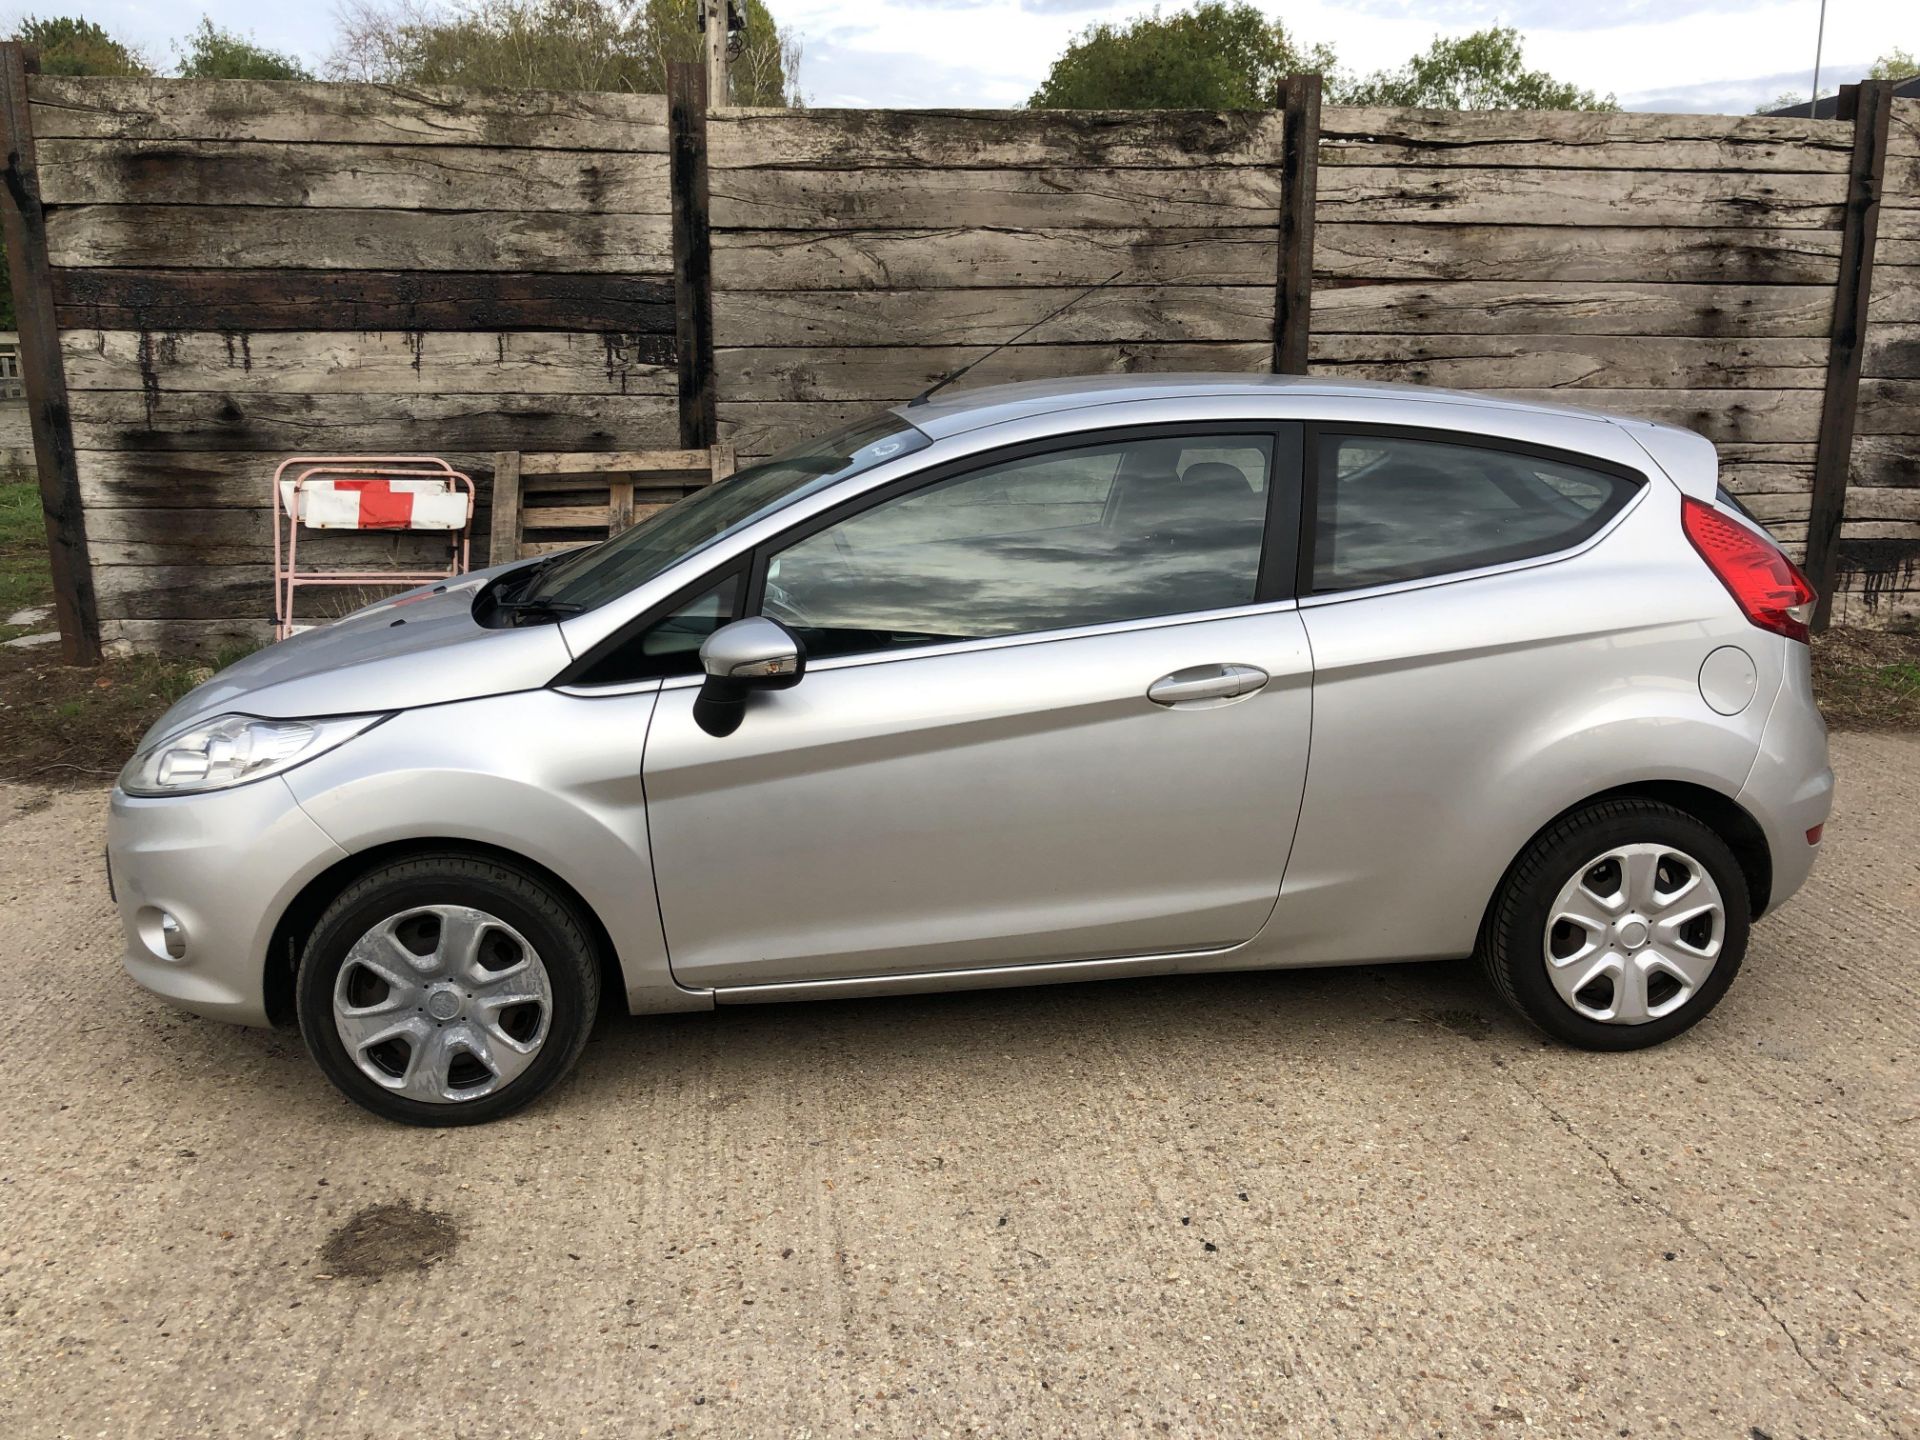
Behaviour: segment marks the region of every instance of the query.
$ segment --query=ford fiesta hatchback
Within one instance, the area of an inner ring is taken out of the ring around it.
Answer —
[[[1448,392],[1245,376],[1085,379],[998,388],[878,412],[740,472],[601,544],[421,588],[255,654],[188,695],[151,730],[112,793],[109,859],[133,978],[179,1006],[247,1024],[296,1020],[321,1070],[359,1104],[395,1120],[444,1125],[494,1118],[540,1095],[574,1064],[606,986],[633,1012],[1183,972],[1480,956],[1497,990],[1544,1032],[1577,1046],[1623,1051],[1667,1041],[1707,1015],[1736,977],[1752,922],[1807,879],[1833,791],[1805,642],[1813,592],[1760,526],[1717,487],[1713,446],[1673,427]]]

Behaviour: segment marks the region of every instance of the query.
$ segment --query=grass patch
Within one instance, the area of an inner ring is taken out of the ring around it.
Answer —
[[[19,610],[52,604],[52,590],[44,521],[37,486],[33,481],[0,480],[0,622]],[[28,631],[0,623],[0,641],[11,639]]]
[[[1920,729],[1920,634],[1835,627],[1815,640],[1813,652],[1816,695],[1830,725],[1838,729]]]

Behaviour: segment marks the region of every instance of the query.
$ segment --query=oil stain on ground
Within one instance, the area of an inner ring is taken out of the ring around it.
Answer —
[[[424,1270],[451,1255],[459,1242],[458,1227],[451,1216],[404,1201],[363,1207],[333,1232],[320,1251],[320,1259],[330,1273],[338,1277],[376,1279],[392,1274]]]

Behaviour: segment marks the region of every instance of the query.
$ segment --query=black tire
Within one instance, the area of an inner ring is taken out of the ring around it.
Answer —
[[[328,1079],[352,1100],[381,1117],[409,1124],[440,1127],[483,1123],[513,1112],[542,1095],[570,1071],[585,1043],[598,1006],[601,977],[587,923],[574,904],[531,875],[506,863],[459,853],[423,854],[384,865],[355,881],[324,911],[305,948],[295,982],[299,1025],[307,1047]],[[371,928],[413,906],[458,905],[481,909],[517,930],[537,953],[547,974],[552,1004],[543,1042],[526,1070],[495,1090],[470,1100],[436,1103],[395,1094],[360,1071],[340,1036],[333,1014],[335,983],[351,949]]]
[[[1744,873],[1723,839],[1699,820],[1671,806],[1645,799],[1600,802],[1568,814],[1535,838],[1512,865],[1490,911],[1481,949],[1481,961],[1495,989],[1522,1017],[1553,1038],[1578,1047],[1602,1051],[1629,1051],[1658,1045],[1688,1030],[1712,1010],[1733,982],[1744,956],[1750,928],[1750,900]],[[1548,915],[1562,889],[1588,861],[1612,848],[1637,843],[1670,845],[1704,867],[1721,893],[1725,917],[1721,949],[1710,973],[1692,996],[1672,1012],[1639,1024],[1611,1023],[1584,1016],[1554,988],[1546,952]]]

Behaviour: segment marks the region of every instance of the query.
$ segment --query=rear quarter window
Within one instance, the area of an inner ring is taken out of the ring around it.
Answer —
[[[1376,435],[1321,434],[1318,444],[1312,576],[1313,591],[1334,592],[1438,576],[1552,553],[1579,544],[1599,531],[1630,499],[1638,484],[1623,475],[1553,458],[1460,442]]]

